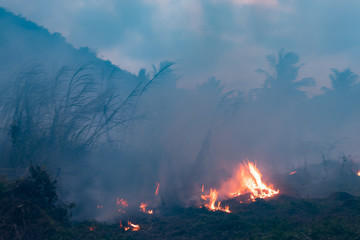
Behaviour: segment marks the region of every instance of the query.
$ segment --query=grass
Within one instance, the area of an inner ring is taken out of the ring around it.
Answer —
[[[286,196],[280,196],[267,200],[259,199],[252,203],[240,204],[235,198],[226,202],[231,206],[232,213],[212,212],[202,208],[181,208],[171,209],[161,208],[153,215],[140,214],[129,216],[129,220],[140,225],[141,230],[136,232],[126,231],[120,227],[118,222],[112,224],[88,220],[81,222],[71,222],[69,211],[72,207],[61,203],[56,192],[57,183],[42,169],[38,167],[31,167],[29,176],[11,181],[3,177],[0,182],[0,239],[105,239],[236,239],[360,239],[360,198],[341,192],[335,193],[326,198],[312,199],[304,199]],[[127,226],[124,220],[123,225]]]
[[[85,222],[73,225],[74,239],[359,239],[360,233],[359,225],[360,215],[360,199],[345,193],[335,193],[327,198],[319,199],[300,199],[284,196],[269,200],[261,200],[248,204],[243,204],[232,202],[234,212],[230,214],[219,212],[210,212],[205,209],[196,208],[178,209],[172,213],[162,214],[138,217],[133,221],[141,226],[141,230],[137,232],[124,232],[117,223],[112,225],[94,222]],[[95,226],[95,231],[89,231],[89,226]]]

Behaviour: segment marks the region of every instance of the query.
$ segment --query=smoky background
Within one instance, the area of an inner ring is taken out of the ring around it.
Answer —
[[[301,78],[303,63],[297,53],[285,50],[272,49],[273,55],[257,57],[266,59],[268,65],[267,70],[254,69],[262,83],[261,87],[247,91],[227,88],[221,76],[213,77],[191,89],[179,88],[180,83],[187,76],[182,67],[183,61],[164,62],[150,70],[141,70],[136,74],[132,74],[96,57],[95,53],[86,48],[75,49],[58,34],[50,34],[44,29],[23,19],[19,19],[2,9],[0,10],[2,32],[0,78],[1,168],[3,173],[19,176],[26,174],[29,164],[45,166],[60,183],[62,196],[68,201],[78,203],[73,214],[76,219],[93,218],[101,220],[111,220],[117,216],[117,198],[128,200],[130,211],[138,212],[140,202],[149,202],[155,207],[197,206],[201,186],[217,188],[230,177],[238,164],[246,160],[256,162],[266,181],[271,183],[283,193],[304,197],[321,197],[336,191],[346,191],[353,194],[359,194],[359,180],[357,175],[359,159],[359,107],[360,89],[357,75],[349,69],[328,69],[331,86],[314,95],[310,90],[316,83],[325,79]],[[155,196],[156,183],[160,183],[159,195]],[[249,79],[240,75],[238,81],[254,81]]]

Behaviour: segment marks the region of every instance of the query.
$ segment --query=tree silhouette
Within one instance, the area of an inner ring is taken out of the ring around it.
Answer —
[[[299,89],[302,87],[310,87],[315,85],[314,79],[310,78],[304,78],[297,80],[299,69],[304,65],[299,63],[300,60],[298,54],[291,52],[285,52],[284,50],[280,50],[277,57],[273,55],[268,55],[267,58],[270,68],[274,70],[272,74],[262,69],[258,69],[257,72],[261,73],[266,75],[266,79],[263,86],[263,90],[267,93],[270,93],[272,96],[277,95],[277,97],[286,96],[284,97],[295,96],[304,96],[304,92]]]
[[[349,92],[351,88],[355,85],[359,77],[348,68],[346,70],[340,71],[336,69],[331,69],[332,73],[333,74],[330,74],[331,83],[332,83],[333,90],[338,92],[341,93],[345,93]]]

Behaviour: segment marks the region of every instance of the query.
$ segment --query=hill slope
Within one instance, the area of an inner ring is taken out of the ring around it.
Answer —
[[[58,33],[51,34],[48,30],[20,16],[18,16],[0,7],[0,68],[1,78],[6,78],[13,77],[15,73],[21,70],[26,71],[27,69],[37,65],[47,70],[52,71],[66,65],[75,67],[87,62],[95,63],[98,68],[99,74],[117,69],[117,76],[129,83],[136,81],[136,76],[115,66],[110,62],[99,59],[94,52],[87,48],[76,49],[71,45]]]

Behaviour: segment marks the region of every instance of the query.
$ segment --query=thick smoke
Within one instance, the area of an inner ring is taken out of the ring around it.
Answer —
[[[31,164],[46,165],[62,185],[62,194],[67,200],[77,202],[75,216],[110,220],[115,214],[117,198],[128,200],[130,211],[139,211],[140,202],[149,202],[155,207],[192,206],[197,203],[201,186],[218,187],[229,178],[234,168],[246,159],[257,163],[265,178],[276,185],[286,193],[306,197],[327,195],[333,191],[347,191],[358,195],[360,190],[356,181],[360,117],[357,104],[360,99],[360,88],[357,75],[349,69],[329,69],[329,75],[332,87],[311,98],[304,89],[317,83],[312,77],[299,79],[302,63],[297,53],[281,50],[276,54],[267,56],[270,71],[256,70],[263,79],[263,87],[246,92],[237,89],[227,90],[223,82],[213,77],[191,90],[177,88],[182,72],[176,63],[164,62],[151,72],[141,71],[135,76],[121,70],[86,53],[87,59],[79,57],[77,65],[54,67],[47,65],[36,66],[29,61],[25,67],[18,64],[6,71],[1,80],[1,156],[1,168],[25,168]],[[155,196],[156,183],[160,183],[159,195]],[[297,175],[288,176],[292,171],[297,171]],[[29,55],[36,54],[29,50]]]

